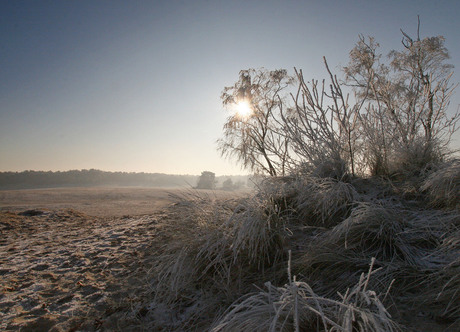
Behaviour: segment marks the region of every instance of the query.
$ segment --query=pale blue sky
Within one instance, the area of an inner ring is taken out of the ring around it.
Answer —
[[[332,68],[337,71],[340,65],[346,65],[348,53],[361,34],[374,36],[385,51],[400,48],[401,28],[412,35],[416,34],[417,14],[421,16],[421,36],[444,35],[456,71],[460,70],[460,30],[458,1],[184,1],[0,1],[0,171],[89,169],[94,168],[111,171],[133,171],[198,174],[204,170],[215,171],[218,175],[243,173],[237,164],[219,157],[215,142],[220,137],[226,114],[219,99],[222,89],[236,81],[240,69],[264,67],[268,69],[285,68],[292,72],[293,66],[303,69],[306,78],[323,78],[322,56],[326,56]],[[456,110],[460,101],[460,90],[452,98],[452,111]],[[456,72],[452,82],[459,82],[460,75]]]

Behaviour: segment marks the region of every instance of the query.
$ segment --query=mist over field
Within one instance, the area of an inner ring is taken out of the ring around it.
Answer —
[[[196,187],[200,177],[199,175],[178,175],[154,173],[114,172],[107,172],[91,169],[93,170],[77,170],[61,172],[26,171],[22,172],[0,172],[0,190],[11,189],[25,189],[44,188],[67,187],[89,187],[98,186],[121,187],[125,186],[148,187],[177,187],[185,189]],[[209,189],[217,188],[221,188],[224,182],[230,180],[234,183],[238,183],[242,186],[252,186],[249,176],[224,176],[216,176],[214,186]]]

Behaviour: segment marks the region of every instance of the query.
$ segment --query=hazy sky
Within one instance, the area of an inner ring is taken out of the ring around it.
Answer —
[[[444,35],[456,72],[452,82],[460,82],[460,1],[450,1],[267,1],[134,1],[32,1],[0,1],[0,171],[89,169],[94,168],[110,171],[133,171],[198,174],[205,169],[221,175],[243,173],[237,164],[219,157],[215,142],[221,135],[226,115],[219,97],[223,88],[236,82],[240,69],[264,67],[268,69],[285,68],[292,72],[294,66],[303,70],[305,78],[323,78],[322,56],[326,56],[332,69],[336,71],[348,62],[348,53],[361,34],[374,36],[381,45],[384,52],[401,48],[401,28],[413,36],[416,32],[418,14],[421,18],[421,36]],[[453,97],[451,109],[456,110],[460,101],[460,88]]]

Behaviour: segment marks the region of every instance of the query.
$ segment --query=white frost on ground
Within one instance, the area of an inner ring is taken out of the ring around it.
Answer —
[[[114,218],[108,219],[90,217],[73,210],[46,211],[35,216],[24,216],[14,213],[2,212],[0,223],[0,330],[17,330],[21,329],[40,330],[98,329],[98,327],[110,325],[109,318],[126,309],[127,302],[133,302],[144,286],[141,279],[145,277],[148,267],[144,261],[145,254],[152,242],[157,222],[156,216],[148,216],[133,218]]]

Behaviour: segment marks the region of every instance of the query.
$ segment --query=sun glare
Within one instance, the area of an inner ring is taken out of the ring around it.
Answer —
[[[236,112],[239,116],[243,117],[247,117],[251,115],[252,111],[252,109],[247,101],[241,101],[236,104]]]

